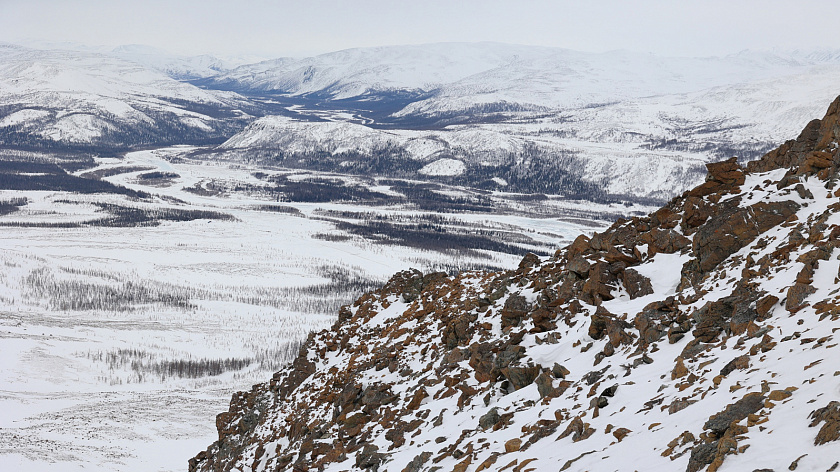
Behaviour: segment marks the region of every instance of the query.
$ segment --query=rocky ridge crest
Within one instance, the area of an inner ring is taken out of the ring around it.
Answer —
[[[293,364],[251,390],[234,394],[229,412],[217,416],[219,440],[190,461],[190,471],[373,470],[403,471],[562,470],[779,470],[801,466],[808,470],[837,470],[840,429],[840,374],[834,361],[840,353],[835,333],[840,324],[840,96],[823,119],[810,122],[800,136],[743,168],[734,159],[709,165],[706,182],[676,198],[648,217],[620,220],[604,233],[581,237],[546,261],[528,254],[514,271],[467,272],[452,276],[405,271],[394,276],[381,290],[367,294],[341,310],[333,328],[311,335]]]

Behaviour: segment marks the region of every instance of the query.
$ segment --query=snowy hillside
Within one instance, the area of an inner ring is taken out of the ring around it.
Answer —
[[[483,43],[412,46],[348,50],[300,60],[285,59],[246,66],[212,79],[208,86],[222,86],[252,94],[266,94],[289,103],[285,115],[297,120],[267,118],[256,122],[220,147],[225,150],[268,149],[284,157],[306,155],[306,161],[323,169],[327,162],[347,162],[336,154],[359,154],[358,159],[374,159],[386,149],[395,160],[392,170],[402,176],[420,169],[404,159],[419,161],[454,160],[462,183],[498,189],[492,182],[509,181],[510,167],[536,161],[543,172],[533,172],[527,189],[513,183],[508,190],[553,192],[556,173],[563,173],[623,198],[651,198],[663,201],[697,183],[705,163],[736,155],[742,161],[755,159],[804,126],[838,91],[840,64],[837,52],[744,52],[726,57],[671,58],[621,51],[593,54],[557,49]],[[430,173],[450,182],[453,172]]]
[[[432,131],[371,128],[357,123],[341,121],[302,121],[280,116],[270,116],[259,119],[221,145],[219,149],[277,149],[289,154],[326,152],[330,153],[353,152],[370,153],[381,149],[404,150],[411,159],[429,161],[441,155],[457,154],[463,159],[482,160],[487,165],[486,158],[522,150],[526,140],[505,134],[473,127],[466,127]]]
[[[104,53],[115,57],[146,66],[163,73],[172,78],[180,80],[188,80],[208,77],[229,71],[243,62],[233,60],[224,60],[210,55],[190,56],[181,56],[170,54],[159,49],[141,45],[124,45]]]
[[[54,50],[35,50],[16,46],[0,45],[0,138],[6,145],[93,145],[125,147],[134,144],[169,142],[212,141],[231,133],[231,123],[244,119],[243,113],[237,110],[243,100],[232,93],[206,91],[178,81],[142,65],[100,54]]]
[[[705,163],[736,155],[741,162],[757,158],[805,125],[836,94],[840,76],[840,55],[837,51],[745,52],[724,57],[674,58],[620,51],[596,54],[552,48],[486,43],[450,43],[353,49],[300,59],[283,58],[230,68],[237,62],[208,57],[180,57],[136,44],[99,53],[2,47],[0,58],[0,145],[57,149],[125,149],[144,145],[221,144],[207,159],[238,159],[270,166],[283,165],[321,171],[372,173],[384,177],[427,176],[443,183],[514,192],[555,194],[595,200],[616,199],[663,202],[698,182]]]
[[[691,91],[722,85],[762,79],[791,73],[816,64],[837,63],[840,59],[828,52],[818,55],[796,57],[791,55],[753,52],[719,58],[671,58],[620,51],[599,54],[585,53],[563,49],[491,43],[440,43],[421,45],[350,49],[297,60],[288,58],[242,66],[212,80],[245,90],[278,92],[296,95],[316,94],[334,99],[350,98],[365,94],[398,90],[432,93],[429,99],[411,105],[400,114],[409,114],[454,111],[452,100],[471,101],[475,104],[505,102],[550,107],[579,106],[633,97]]]
[[[350,49],[302,59],[285,58],[242,66],[226,74],[219,75],[206,84],[223,84],[245,90],[280,92],[296,95],[315,94],[334,99],[350,98],[373,92],[399,91],[418,92],[430,91],[439,87],[485,71],[510,64],[523,54],[533,58],[553,53],[553,49],[490,43],[437,43],[437,44]]]
[[[798,137],[743,168],[733,159],[708,165],[707,180],[646,217],[623,218],[602,233],[581,237],[549,258],[527,255],[515,270],[463,272],[455,276],[407,270],[394,275],[385,286],[342,308],[333,328],[311,334],[294,363],[250,390],[232,395],[229,411],[216,417],[219,439],[190,461],[190,471],[385,470],[393,471],[610,470],[681,471],[805,470],[832,471],[839,467],[840,395],[837,366],[840,299],[837,288],[840,264],[840,100],[838,96],[822,120],[813,120]]]

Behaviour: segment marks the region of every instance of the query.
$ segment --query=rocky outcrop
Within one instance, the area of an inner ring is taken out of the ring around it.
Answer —
[[[381,290],[369,293],[341,311],[332,329],[311,335],[293,364],[250,391],[234,395],[229,412],[218,416],[219,440],[190,461],[190,471],[377,470],[411,471],[552,470],[626,470],[630,455],[651,470],[717,471],[725,462],[776,471],[793,463],[811,470],[828,470],[835,461],[832,448],[839,435],[836,360],[840,327],[840,222],[838,97],[824,119],[811,122],[801,136],[744,168],[734,159],[709,165],[707,181],[648,216],[619,220],[605,232],[579,238],[547,260],[529,254],[515,270],[500,272],[465,272],[454,276],[406,271],[395,275]],[[808,437],[810,441],[786,443],[788,437]]]

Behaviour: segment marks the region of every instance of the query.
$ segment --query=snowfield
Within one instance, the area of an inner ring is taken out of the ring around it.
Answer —
[[[451,218],[446,225],[526,234],[522,248],[550,252],[564,241],[605,226],[608,221],[596,219],[584,203],[555,202],[567,215],[563,219],[519,211],[518,202],[511,200],[508,214],[427,212],[401,204],[371,206],[348,203],[279,203],[258,192],[236,192],[235,186],[265,183],[252,175],[255,169],[189,160],[190,146],[131,153],[123,159],[98,158],[99,167],[77,173],[105,171],[106,180],[156,195],[143,201],[120,195],[41,191],[0,191],[0,201],[23,197],[28,201],[15,212],[0,216],[0,265],[0,345],[0,462],[13,471],[63,470],[184,471],[187,459],[215,438],[214,416],[227,408],[230,395],[268,377],[294,355],[306,334],[332,325],[338,307],[407,266],[425,269],[515,265],[522,255],[490,251],[453,252],[387,245],[342,229],[340,221],[359,223],[376,215],[412,220],[424,215]],[[200,210],[212,217],[110,228],[95,222],[107,215],[107,205],[154,210]],[[138,178],[154,171],[178,175],[162,183]],[[196,187],[230,189],[218,194],[195,192]],[[294,180],[329,177],[297,172]],[[612,214],[620,209],[605,207],[600,210]]]

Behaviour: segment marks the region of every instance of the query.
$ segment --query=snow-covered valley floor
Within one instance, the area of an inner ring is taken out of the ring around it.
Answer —
[[[214,415],[226,409],[231,394],[266,379],[297,352],[298,344],[309,332],[331,326],[338,307],[396,272],[413,266],[425,271],[466,267],[515,267],[526,250],[549,253],[581,234],[605,228],[607,215],[646,210],[551,200],[534,202],[496,194],[482,196],[494,210],[441,214],[397,199],[400,190],[384,182],[363,181],[353,177],[293,171],[252,169],[240,164],[207,163],[189,159],[189,147],[134,152],[121,159],[97,159],[98,167],[76,173],[98,172],[101,179],[152,195],[140,198],[113,194],[0,190],[0,201],[25,198],[27,203],[0,218],[0,470],[19,471],[59,470],[155,471],[186,470],[187,459],[216,439]],[[286,182],[336,182],[396,199],[294,202],[282,201],[283,192],[265,191],[274,177]],[[416,237],[424,231],[448,235],[446,247]],[[451,188],[439,190],[439,195],[470,199],[470,193]],[[484,249],[465,249],[464,245],[475,242]]]

